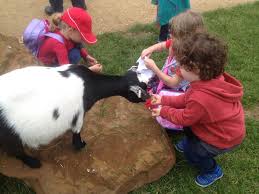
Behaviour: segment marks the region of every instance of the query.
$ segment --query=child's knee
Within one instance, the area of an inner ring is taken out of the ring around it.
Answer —
[[[184,144],[184,154],[187,160],[191,163],[195,163],[199,162],[203,158],[207,157],[208,154],[206,150],[201,145],[199,141],[197,140],[186,138]]]

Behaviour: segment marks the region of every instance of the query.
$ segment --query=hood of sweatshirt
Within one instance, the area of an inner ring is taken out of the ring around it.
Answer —
[[[226,102],[233,102],[240,101],[243,95],[243,87],[241,83],[236,79],[230,75],[226,73],[223,73],[222,75],[214,79],[206,81],[196,81],[191,83],[191,87],[197,91],[201,91],[208,94],[220,99]]]

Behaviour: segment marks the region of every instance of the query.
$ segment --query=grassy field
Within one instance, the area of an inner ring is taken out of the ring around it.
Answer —
[[[217,161],[222,166],[224,173],[224,177],[210,187],[203,189],[195,185],[194,178],[196,175],[196,170],[188,166],[182,155],[177,153],[177,164],[168,174],[152,184],[149,184],[131,193],[138,194],[197,193],[259,193],[259,134],[258,130],[259,126],[259,120],[255,118],[250,118],[246,117],[247,136],[243,144],[235,151],[218,157]],[[244,5],[225,10],[224,9],[206,13],[203,14],[207,25],[210,32],[218,35],[228,42],[229,48],[229,63],[226,69],[227,71],[241,80],[244,85],[245,93],[243,103],[246,110],[252,110],[259,105],[259,6],[259,2]],[[133,64],[139,56],[142,50],[155,42],[157,38],[157,30],[152,23],[149,25],[137,25],[126,32],[107,33],[99,36],[99,43],[95,46],[89,48],[89,50],[104,66],[104,72],[112,74],[121,74]],[[0,175],[0,194],[28,194],[34,193],[22,183],[5,177]],[[153,56],[157,63],[162,66],[166,53],[160,53]],[[181,137],[178,136],[171,139],[173,144]]]

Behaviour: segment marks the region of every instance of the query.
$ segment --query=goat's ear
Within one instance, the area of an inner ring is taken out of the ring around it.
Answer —
[[[135,64],[131,66],[128,70],[129,71],[131,71],[136,72],[138,67],[138,63],[135,63]]]
[[[138,98],[140,98],[145,101],[146,100],[151,97],[150,96],[145,90],[144,90],[139,86],[137,85],[133,85],[135,86],[130,86],[129,90],[135,93]]]

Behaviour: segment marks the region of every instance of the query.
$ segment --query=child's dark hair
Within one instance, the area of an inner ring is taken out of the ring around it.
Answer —
[[[185,70],[194,72],[198,74],[201,80],[209,80],[217,77],[224,72],[224,68],[227,62],[227,45],[223,41],[218,38],[207,33],[196,33],[185,39],[176,41],[175,40],[173,47],[174,54],[181,67],[182,65]]]

